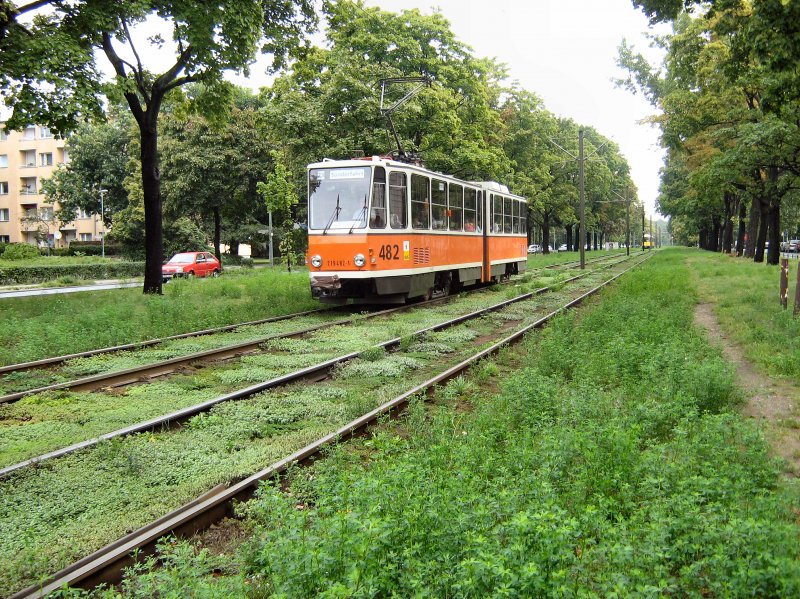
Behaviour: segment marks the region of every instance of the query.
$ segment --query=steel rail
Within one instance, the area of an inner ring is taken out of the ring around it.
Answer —
[[[234,330],[240,327],[251,326],[275,322],[312,314],[334,311],[337,308],[323,308],[278,316],[196,331],[183,333],[170,336],[91,350],[21,363],[0,366],[0,375],[50,366],[73,359],[120,351],[133,350],[156,345],[168,341],[192,337],[202,336]]]
[[[263,481],[277,478],[293,465],[306,463],[318,456],[330,445],[355,436],[383,415],[395,412],[405,406],[412,397],[427,393],[436,386],[457,376],[479,361],[520,340],[530,331],[541,327],[554,317],[579,304],[646,260],[647,257],[573,300],[479,352],[356,419],[266,468],[226,488],[217,487],[180,508],[133,532],[63,569],[42,582],[12,595],[9,599],[22,599],[41,598],[65,586],[79,586],[89,588],[104,583],[115,583],[120,580],[123,568],[133,563],[137,557],[154,551],[157,540],[167,535],[188,536],[204,529],[232,513],[234,504],[252,497],[259,484]]]
[[[316,325],[288,333],[275,334],[172,358],[153,363],[136,366],[123,370],[97,374],[81,378],[10,393],[0,396],[0,404],[15,402],[25,397],[45,392],[63,390],[85,391],[134,383],[146,376],[155,377],[173,372],[179,368],[198,361],[221,360],[245,354],[257,350],[260,345],[270,340],[300,336],[327,327],[353,323],[359,316],[350,316],[346,318]],[[287,320],[291,318],[326,311],[318,310],[298,313],[252,322],[201,331],[200,334],[209,334],[251,325]],[[444,301],[455,296],[449,296],[411,304],[406,304],[370,313],[360,318],[371,318]],[[126,350],[126,345],[83,353],[47,359],[52,364],[59,360],[105,353]],[[198,336],[197,332],[183,334],[158,340],[152,340],[136,344],[132,349],[137,349],[169,340]],[[28,363],[43,366],[43,360],[36,363]]]
[[[0,375],[3,375],[51,366],[77,358],[88,357],[108,353],[133,350],[149,347],[169,341],[193,337],[203,336],[235,330],[241,327],[254,326],[314,314],[322,314],[335,311],[344,307],[350,309],[361,306],[350,305],[331,308],[322,308],[251,321],[247,321],[218,327],[183,333],[141,341],[57,356],[32,361],[0,366]],[[414,304],[408,304],[405,306],[418,306],[427,302],[419,302]],[[563,265],[552,265],[544,268],[550,268]],[[437,298],[429,301],[437,301],[445,298]],[[605,257],[592,260],[602,260]]]
[[[361,354],[362,350],[341,355],[319,363],[200,403],[89,439],[4,467],[0,469],[0,480],[16,471],[95,446],[104,441],[127,436],[132,434],[160,429],[182,422],[195,415],[209,410],[216,405],[228,401],[245,399],[263,391],[303,380],[323,380],[335,365],[349,361]],[[478,310],[411,333],[410,336],[417,336],[451,327],[461,323],[501,309],[511,304],[526,300],[550,291],[553,286],[547,286]],[[402,337],[397,337],[374,345],[388,350],[400,344]],[[568,283],[582,278],[597,271],[589,271],[570,278],[557,284]],[[621,260],[603,267],[609,268],[626,260]]]

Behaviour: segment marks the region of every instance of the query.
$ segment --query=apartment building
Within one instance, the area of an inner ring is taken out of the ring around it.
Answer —
[[[47,198],[42,192],[42,182],[52,175],[56,168],[68,160],[64,139],[54,136],[47,127],[31,125],[20,131],[5,131],[4,123],[0,122],[0,242],[23,242],[40,246],[65,247],[73,240],[90,241],[100,240],[105,231],[100,215],[81,213],[74,222],[62,223],[54,219],[55,205],[47,203]]]

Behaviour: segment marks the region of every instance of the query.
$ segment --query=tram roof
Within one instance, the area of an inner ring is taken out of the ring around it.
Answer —
[[[523,201],[527,203],[527,198],[509,192],[506,186],[493,181],[485,182],[479,182],[462,180],[455,177],[427,169],[423,167],[378,156],[373,156],[369,158],[340,160],[334,159],[325,159],[321,162],[312,163],[307,166],[308,169],[329,168],[349,168],[369,166],[381,166],[412,171],[475,187]]]

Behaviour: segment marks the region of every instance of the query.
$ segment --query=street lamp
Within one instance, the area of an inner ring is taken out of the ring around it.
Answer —
[[[101,257],[105,258],[105,253],[104,244],[106,229],[104,222],[104,195],[109,190],[105,189],[99,189],[98,191],[100,195],[101,205],[101,222],[103,225],[103,230],[101,238]]]

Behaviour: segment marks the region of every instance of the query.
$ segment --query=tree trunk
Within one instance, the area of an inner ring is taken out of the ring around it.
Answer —
[[[750,216],[748,224],[748,230],[746,236],[744,256],[750,258],[754,258],[755,254],[756,242],[759,223],[761,214],[760,213],[760,204],[758,198],[754,196],[752,199],[750,210]]]
[[[231,256],[238,256],[239,250],[239,241],[234,239],[235,240],[230,240],[229,245],[229,252]]]
[[[707,231],[706,227],[701,227],[698,232],[698,244],[700,249],[708,249],[707,237],[708,237]]]
[[[781,234],[780,227],[780,209],[781,197],[778,192],[777,188],[778,180],[780,173],[778,167],[772,166],[767,169],[769,208],[769,214],[766,220],[769,220],[768,234],[769,246],[767,254],[767,264],[776,265],[779,263]]]
[[[219,206],[215,206],[213,209],[214,221],[214,246],[215,254],[221,265],[222,260],[221,253],[221,219]]]
[[[550,228],[549,215],[545,214],[543,217],[541,225],[542,225],[542,250],[543,254],[549,254],[550,236]]]
[[[162,294],[162,287],[163,238],[162,215],[162,200],[160,190],[160,177],[157,158],[157,118],[148,112],[140,122],[142,178],[144,203],[145,231],[145,267],[143,291],[147,294]]]
[[[573,241],[573,226],[568,224],[565,228],[567,249],[569,251],[573,251],[574,246]]]
[[[745,220],[746,222],[747,211],[746,204],[743,197],[739,196],[738,199],[738,208],[739,218],[737,240],[737,245],[736,247],[737,251],[736,255],[740,257],[744,254],[744,247],[746,227]]]
[[[769,229],[768,233],[769,247],[767,253],[767,264],[777,265],[779,263],[781,234],[780,229],[780,201],[774,197],[770,207],[769,222]]]
[[[759,224],[755,248],[754,261],[757,262],[764,262],[764,253],[769,225],[770,217],[769,202],[763,197],[759,199]]]
[[[722,251],[726,253],[730,254],[732,250],[733,240],[733,215],[735,204],[735,196],[727,191],[724,195],[724,205],[725,209],[724,218],[724,225],[722,245]]]

